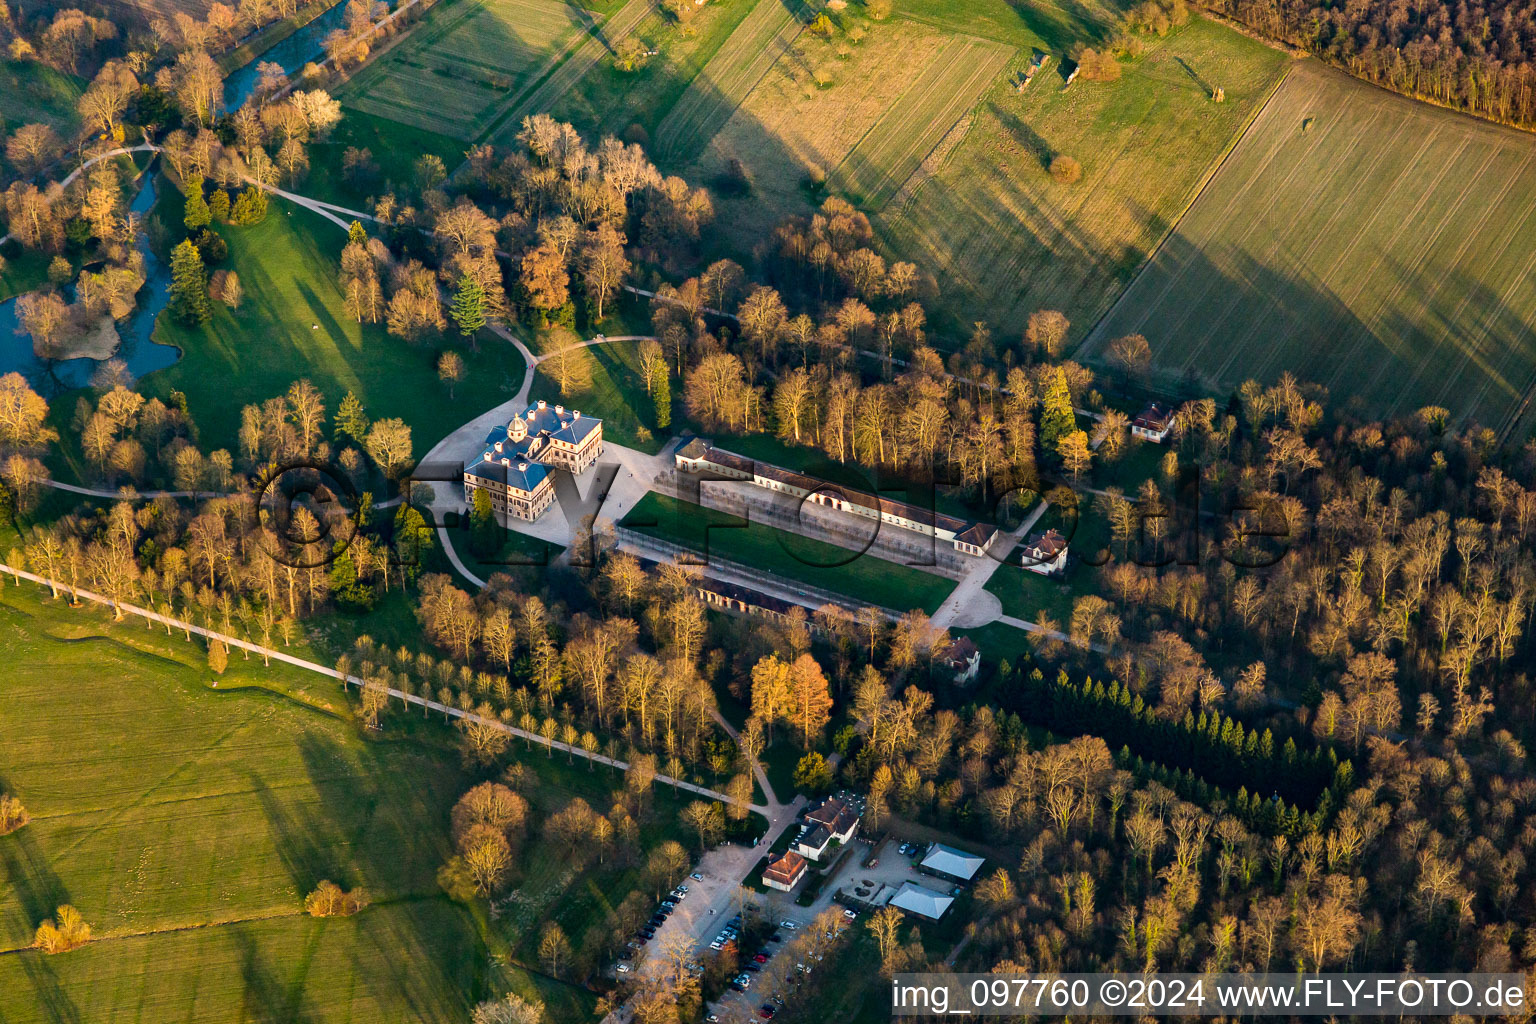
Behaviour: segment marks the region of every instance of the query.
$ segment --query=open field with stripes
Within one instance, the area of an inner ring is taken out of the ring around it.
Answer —
[[[607,59],[620,41],[629,36],[651,11],[651,0],[628,0],[595,31],[566,44],[564,48],[551,54],[540,72],[520,89],[509,92],[505,101],[489,114],[475,136],[478,141],[489,141],[497,145],[510,145],[520,129],[524,117],[535,113],[547,113],[581,80]],[[541,72],[554,70],[546,76]]]
[[[1124,333],[1143,333],[1151,343],[1155,366],[1174,375],[1192,372],[1221,387],[1252,378],[1270,381],[1285,370],[1329,388],[1336,404],[1356,401],[1373,414],[1392,415],[1435,404],[1499,430],[1512,426],[1536,384],[1536,344],[1529,326],[1536,314],[1536,155],[1529,136],[1385,93],[1312,62],[1299,64],[1156,256],[1088,341],[1090,354]]]
[[[732,161],[739,161],[753,180],[751,196],[722,200],[729,204],[731,226],[739,237],[762,237],[783,216],[804,211],[808,202],[802,187],[809,174],[826,175],[843,163],[846,157],[935,66],[951,49],[952,38],[931,27],[899,17],[874,26],[846,60],[838,59],[833,44],[804,33],[749,94],[686,176],[705,183],[728,173]],[[828,87],[822,87],[813,77],[818,72],[837,76]]]
[[[474,139],[494,116],[497,106],[532,82],[549,61],[574,41],[587,25],[585,12],[560,0],[449,0],[428,13],[407,39],[364,69],[339,92],[343,104],[372,114],[467,141]]]
[[[760,0],[704,67],[658,127],[655,136],[657,156],[679,163],[698,155],[767,72],[784,55],[802,31],[808,9],[798,0]]]
[[[985,90],[1000,75],[1014,52],[1008,45],[974,37],[949,36],[938,53],[835,170],[828,182],[829,187],[870,211],[884,207]]]
[[[1081,339],[1122,290],[1269,93],[1290,59],[1282,53],[1210,21],[1198,18],[1164,38],[1144,36],[1149,48],[1142,58],[1121,63],[1121,78],[1113,83],[1078,81],[1065,91],[1061,57],[1057,53],[1022,94],[999,75],[977,105],[961,140],[945,140],[946,153],[920,166],[894,201],[872,218],[889,253],[929,266],[940,276],[941,308],[962,325],[983,317],[995,325],[1016,324],[1037,308],[1059,308],[1074,322],[1073,336]],[[1054,179],[1048,168],[1057,156],[1072,157],[1082,166],[1082,180],[1069,184]],[[1225,102],[1212,101],[1216,86],[1224,90]]]

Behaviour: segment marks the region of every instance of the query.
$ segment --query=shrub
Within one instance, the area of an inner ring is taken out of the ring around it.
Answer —
[[[238,226],[250,226],[261,222],[267,214],[269,201],[266,192],[254,186],[244,190],[234,204],[229,219],[231,224]]]
[[[19,799],[9,794],[0,794],[0,836],[7,835],[16,831],[25,826],[31,818]]]
[[[360,886],[348,892],[329,880],[323,880],[305,899],[304,906],[307,913],[316,918],[350,916],[355,914],[367,907],[370,902],[365,890]]]
[[[48,954],[62,953],[79,947],[91,940],[91,929],[74,907],[68,904],[59,906],[54,919],[44,920],[38,927],[35,935],[34,946]]]
[[[1083,172],[1080,163],[1074,158],[1064,155],[1058,155],[1051,162],[1049,170],[1053,178],[1064,184],[1074,184],[1080,180]]]

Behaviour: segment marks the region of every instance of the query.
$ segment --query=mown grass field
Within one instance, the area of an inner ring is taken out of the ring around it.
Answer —
[[[881,210],[896,194],[984,90],[1003,71],[1013,53],[1012,47],[980,38],[952,35],[922,72],[889,108],[829,177],[828,187],[869,210]]]
[[[1090,339],[1092,354],[1116,336],[1139,331],[1150,339],[1155,365],[1173,375],[1192,373],[1218,388],[1253,378],[1272,382],[1283,370],[1328,387],[1335,403],[1356,403],[1365,412],[1388,416],[1435,404],[1498,429],[1510,427],[1536,385],[1536,350],[1528,326],[1536,311],[1536,206],[1536,159],[1528,136],[1388,94],[1310,61],[1297,66],[1172,235]]]
[[[625,136],[637,125],[648,139],[691,82],[753,8],[749,2],[708,3],[697,10],[685,28],[657,7],[648,9],[628,33],[657,53],[634,71],[621,71],[611,59],[599,59],[578,79],[570,83],[563,95],[552,99],[551,114],[594,133]],[[619,18],[607,27],[617,30]]]
[[[952,580],[758,523],[748,523],[737,517],[653,492],[647,494],[626,516],[623,525],[640,532],[793,581],[899,611],[918,608],[932,614],[955,586]]]
[[[1275,83],[1288,59],[1283,53],[1209,21],[1197,18],[1164,38],[1147,36],[1148,52],[1123,64],[1121,78],[1112,84],[1080,80],[1064,93],[1060,49],[1022,95],[1000,74],[956,132],[910,176],[894,200],[872,219],[888,252],[934,270],[940,282],[939,313],[962,325],[981,318],[1006,329],[1039,308],[1060,309],[1074,322],[1073,338],[1082,338],[1138,270]],[[1058,154],[1074,158],[1083,166],[1082,179],[1073,185],[1056,181],[1047,169]],[[1026,63],[1030,50],[1021,44],[1013,67]],[[1210,93],[1217,85],[1225,91],[1225,103],[1214,103]],[[1079,37],[1094,38],[1090,26]],[[1053,22],[1041,30],[1058,32]]]
[[[103,615],[45,604],[30,585],[0,593],[0,648],[7,662],[6,713],[0,720],[0,773],[4,788],[23,797],[33,823],[0,844],[0,949],[28,947],[35,925],[63,901],[75,905],[93,926],[98,942],[55,958],[29,951],[0,956],[5,1021],[311,1020],[463,1020],[481,974],[476,933],[469,916],[437,894],[434,873],[446,846],[444,810],[466,783],[453,760],[406,742],[361,742],[350,724],[258,686],[282,687],[298,670],[261,669],[259,661],[233,660],[218,692],[208,687],[201,647],[132,625],[105,628]],[[322,877],[370,888],[380,906],[352,920],[320,923],[301,914],[302,896]]]
[[[476,138],[500,100],[528,84],[531,76],[585,27],[584,15],[575,7],[558,0],[454,0],[431,10],[406,40],[359,73],[339,91],[345,105],[408,125],[467,141]]]
[[[759,0],[692,82],[655,131],[656,157],[671,163],[681,163],[696,157],[730,118],[737,107],[801,33],[808,10],[799,0]]]
[[[520,90],[509,92],[500,104],[477,126],[476,141],[510,147],[520,129],[525,116],[548,112],[580,81],[608,58],[612,48],[633,32],[651,10],[651,0],[629,0],[624,5],[609,15],[596,30],[568,43],[560,50],[549,57],[539,71],[528,80]]]
[[[86,83],[80,78],[55,69],[34,60],[16,61],[0,59],[0,129],[7,135],[22,124],[38,122],[50,124],[63,136],[69,135],[80,122],[75,105]],[[0,166],[7,166],[0,158]]]
[[[382,325],[360,325],[347,316],[337,279],[339,254],[346,237],[334,224],[280,199],[273,199],[267,219],[254,227],[221,227],[231,252],[226,266],[238,273],[246,296],[238,312],[215,303],[214,319],[206,326],[187,328],[168,315],[158,319],[154,340],[182,348],[181,362],[145,378],[145,389],[163,397],[172,389],[185,391],[205,446],[236,448],[242,406],[282,394],[298,377],[308,378],[324,395],[333,414],[348,390],[357,393],[371,419],[402,417],[411,427],[418,457],[456,427],[513,396],[523,379],[524,362],[511,346],[487,334],[478,353],[471,352],[455,334],[441,344],[414,346],[385,332]],[[452,394],[436,375],[436,360],[444,344],[464,354],[468,373]],[[175,188],[165,181],[155,215],[179,228],[183,200]]]
[[[685,800],[658,786],[633,860],[576,866],[558,845],[535,834],[517,864],[514,897],[494,920],[470,913],[441,896],[434,875],[448,849],[448,808],[475,779],[465,774],[448,730],[436,721],[395,713],[379,738],[361,740],[344,697],[328,677],[236,656],[213,688],[201,646],[133,621],[115,625],[94,605],[73,611],[29,584],[0,588],[0,653],[15,667],[7,676],[7,714],[0,719],[0,789],[22,796],[34,821],[0,843],[0,1007],[7,1024],[66,1021],[353,1022],[401,1021],[462,1022],[476,999],[511,989],[546,1002],[549,1021],[592,1020],[593,994],[535,973],[537,937],[546,921],[559,922],[577,945],[640,882],[646,854],[665,838],[689,842],[676,817]],[[536,823],[577,796],[604,812],[623,780],[615,772],[515,744],[509,754],[534,773],[528,792]],[[35,924],[67,900],[94,926],[96,942],[53,958],[28,949]],[[368,887],[375,904],[355,918],[316,921],[301,913],[302,896],[321,878]]]
[[[889,110],[937,60],[950,38],[936,28],[900,17],[884,23],[856,21],[845,11],[838,21],[857,24],[867,33],[843,55],[837,51],[847,38],[839,33],[836,41],[803,32],[746,97],[686,175],[695,181],[713,182],[730,173],[732,161],[738,161],[752,181],[749,195],[736,195],[727,190],[718,199],[721,218],[734,237],[744,240],[766,236],[781,217],[808,209],[808,185],[834,171]]]

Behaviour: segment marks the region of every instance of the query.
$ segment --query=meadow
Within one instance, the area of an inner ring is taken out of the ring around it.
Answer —
[[[738,106],[801,33],[808,10],[799,0],[759,0],[692,82],[659,125],[654,137],[657,158],[671,163],[684,163],[698,155],[711,138],[724,126]]]
[[[274,198],[267,218],[256,226],[220,228],[231,249],[226,267],[237,272],[246,296],[237,312],[217,303],[210,324],[188,328],[167,315],[156,321],[155,341],[180,347],[184,355],[177,364],[144,378],[147,392],[164,397],[172,390],[184,390],[206,446],[236,449],[241,407],[281,394],[296,378],[308,378],[324,395],[333,414],[348,390],[357,394],[372,420],[398,416],[410,424],[418,457],[460,424],[514,396],[524,376],[524,362],[512,346],[487,333],[475,353],[455,334],[440,344],[413,345],[387,334],[382,325],[359,324],[347,316],[337,279],[339,255],[346,238],[339,228],[306,210]],[[437,378],[436,361],[443,346],[462,352],[468,373],[453,393]],[[155,216],[179,227],[182,198],[164,179]],[[212,379],[221,382],[217,389],[199,385]]]
[[[1077,81],[1065,90],[1059,49],[1022,94],[1003,76],[997,76],[971,112],[959,138],[946,139],[872,219],[888,251],[933,269],[939,278],[939,310],[955,327],[982,318],[1008,329],[1042,307],[1061,310],[1074,322],[1073,339],[1081,339],[1135,274],[1276,83],[1288,59],[1283,53],[1198,16],[1166,37],[1144,36],[1147,52],[1122,64],[1118,82]],[[1074,184],[1056,180],[1048,169],[1057,156],[1069,156],[1082,166],[1082,178]],[[1224,91],[1224,103],[1212,100],[1217,87]],[[1021,47],[1015,71],[1030,51]]]
[[[532,87],[508,93],[502,103],[477,126],[476,141],[510,147],[520,130],[523,119],[529,115],[549,112],[577,83],[610,57],[610,47],[633,32],[651,10],[650,0],[630,0],[608,16],[596,30],[582,36],[572,45],[552,56],[532,80]]]
[[[348,719],[322,710],[340,695],[320,676],[235,658],[214,689],[200,647],[132,623],[112,627],[98,610],[70,611],[29,586],[0,592],[0,650],[7,661],[7,713],[0,721],[0,778],[33,812],[32,824],[0,843],[0,950],[25,950],[37,923],[63,901],[73,903],[93,926],[96,942],[54,958],[29,950],[0,956],[0,981],[6,1022],[302,1019],[315,1022],[400,1019],[461,1022],[482,984],[516,985],[486,972],[484,946],[471,915],[440,896],[434,874],[447,848],[446,809],[468,783],[454,755],[401,737],[363,742]],[[376,906],[356,918],[320,922],[302,914],[302,897],[322,878],[369,888]],[[579,1009],[587,997],[525,978],[523,988]]]
[[[789,581],[798,582],[901,612],[917,607],[931,614],[955,586],[952,580],[759,523],[750,523],[736,516],[651,492],[633,507],[621,524],[636,531],[759,570]]]
[[[950,35],[934,58],[839,165],[829,179],[828,187],[868,210],[877,211],[885,207],[984,90],[1003,71],[1014,51],[1007,45],[973,37]]]
[[[560,79],[565,82],[564,93],[550,96],[548,111],[557,118],[581,126],[585,132],[611,135],[645,143],[696,76],[753,8],[749,2],[709,3],[698,9],[685,27],[655,6],[643,7],[643,16],[626,32],[656,54],[631,71],[620,70],[613,60],[600,58],[575,79],[563,68]],[[616,34],[619,19],[614,19],[610,39]]]
[[[1334,403],[1384,417],[1435,404],[1509,436],[1536,385],[1536,353],[1527,324],[1536,313],[1536,211],[1528,199],[1536,185],[1536,161],[1527,135],[1395,96],[1310,61],[1297,66],[1152,261],[1094,332],[1085,351],[1099,357],[1113,337],[1142,332],[1150,341],[1155,367],[1171,377],[1189,374],[1216,390],[1253,377],[1270,383],[1285,371],[1328,388]]]
[[[750,195],[723,194],[718,200],[732,236],[743,240],[765,236],[781,217],[807,209],[807,184],[826,178],[916,84],[945,52],[950,37],[931,27],[901,17],[885,23],[868,23],[865,36],[843,56],[837,52],[838,44],[804,32],[756,85],[712,140],[687,174],[692,179],[710,183],[731,172],[733,162],[739,163],[751,181]]]
[[[476,138],[503,98],[527,85],[548,59],[576,38],[587,26],[587,15],[577,7],[557,0],[451,0],[432,9],[407,38],[361,71],[339,91],[339,98],[349,107],[465,141]]]
[[[0,1012],[7,1024],[38,1021],[292,1020],[315,1024],[392,1020],[463,1022],[475,1000],[510,989],[546,1002],[550,1021],[592,1020],[593,993],[536,973],[536,940],[546,922],[559,922],[580,951],[589,932],[642,881],[646,853],[666,839],[690,842],[677,817],[685,799],[658,786],[632,859],[576,864],[560,845],[536,836],[526,845],[501,914],[472,913],[441,895],[435,873],[449,849],[447,808],[476,779],[463,769],[450,731],[435,719],[393,713],[381,734],[364,738],[353,723],[349,702],[328,677],[236,656],[216,682],[205,667],[202,645],[134,622],[110,625],[108,613],[91,605],[73,611],[29,584],[0,588],[0,654],[22,667],[8,674],[7,715],[0,722],[0,788],[21,796],[34,816],[30,825],[0,843]],[[516,743],[508,754],[533,773],[527,792],[537,822],[578,797],[605,811],[623,780],[613,771]],[[34,925],[64,901],[74,904],[94,928],[95,942],[53,958],[29,949]],[[302,897],[322,878],[367,887],[374,904],[357,917],[317,921],[302,913]]]

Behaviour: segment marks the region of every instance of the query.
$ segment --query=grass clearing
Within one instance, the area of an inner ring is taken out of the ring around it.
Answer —
[[[883,209],[1008,63],[1013,53],[1012,47],[980,38],[951,35],[933,59],[828,178],[828,186],[869,211]]]
[[[68,610],[27,585],[0,593],[0,649],[13,667],[7,676],[7,714],[0,722],[1,775],[34,813],[31,825],[0,842],[0,949],[27,946],[36,923],[66,900],[82,910],[100,942],[56,959],[29,952],[0,957],[7,1020],[250,1020],[242,1006],[280,1008],[314,1021],[378,1019],[462,1020],[475,987],[478,938],[467,915],[438,895],[434,873],[446,848],[445,811],[466,783],[455,761],[408,742],[363,742],[349,723],[264,688],[299,676],[340,699],[324,677],[235,658],[217,690],[209,688],[200,647],[132,623],[109,627],[103,614]],[[349,921],[320,923],[301,915],[302,895],[326,876],[345,885],[367,885],[379,907]]]
[[[453,0],[433,8],[405,41],[362,70],[339,90],[339,97],[348,107],[465,141],[476,138],[504,96],[524,88],[547,61],[586,28],[588,16],[578,8],[558,0]]]
[[[453,343],[464,355],[468,373],[452,396],[435,374],[440,345],[413,346],[386,333],[381,325],[360,325],[348,317],[335,275],[345,233],[311,212],[274,198],[268,217],[256,226],[221,228],[231,250],[227,266],[238,273],[246,297],[237,313],[216,302],[213,320],[201,328],[187,328],[166,315],[157,320],[155,341],[180,346],[184,356],[176,365],[145,377],[146,391],[163,397],[173,389],[185,390],[205,446],[236,449],[241,407],[281,394],[299,377],[308,378],[326,397],[328,411],[334,412],[349,389],[357,394],[372,420],[399,416],[413,428],[413,442],[418,457],[460,424],[514,396],[523,378],[524,362],[512,346],[487,334],[477,354]],[[183,197],[163,180],[156,215],[168,224],[180,224]]]
[[[604,437],[619,444],[654,454],[661,450],[673,430],[656,428],[654,400],[646,392],[644,376],[640,373],[637,342],[613,342],[607,344],[568,349],[565,354],[541,362],[536,369],[530,399],[562,404],[603,419]],[[562,374],[568,372],[583,380],[585,385],[562,392],[558,382]],[[681,414],[680,388],[673,384],[673,424]],[[563,339],[553,337],[546,340],[551,348],[559,347]],[[568,335],[566,343],[574,343],[580,339]],[[570,365],[562,371],[561,364],[567,361]]]
[[[1130,280],[1278,78],[1289,58],[1283,53],[1198,16],[1165,38],[1149,37],[1147,54],[1124,65],[1116,83],[1078,82],[1063,92],[1060,50],[1021,95],[1007,80],[996,80],[977,105],[961,140],[943,139],[938,158],[923,163],[891,203],[872,220],[890,256],[911,259],[934,270],[941,286],[937,319],[955,330],[981,317],[1015,331],[1031,311],[1058,308],[1074,322],[1074,338],[1082,338]],[[1082,164],[1083,178],[1075,184],[1058,183],[1047,170],[1056,155],[1071,156]],[[1224,88],[1225,103],[1212,102],[1208,86]],[[1028,58],[1021,46],[1016,67]]]
[[[919,608],[932,614],[956,585],[952,580],[823,542],[651,492],[630,511],[621,524],[641,533],[726,559],[773,575],[897,611]]]
[[[75,106],[86,85],[83,79],[32,60],[17,61],[0,59],[0,127],[7,135],[23,124],[41,122],[51,125],[63,136],[68,137],[81,122]]]
[[[1297,66],[1148,267],[1094,332],[1086,351],[1100,355],[1107,340],[1136,331],[1149,337],[1156,366],[1172,376],[1191,373],[1217,389],[1251,378],[1272,381],[1287,370],[1374,415],[1392,416],[1432,404],[1506,432],[1512,429],[1536,385],[1536,354],[1527,325],[1536,313],[1536,207],[1536,160],[1526,135],[1393,95],[1308,60]]]
[[[800,34],[809,11],[799,0],[757,0],[755,6],[690,84],[688,88],[658,127],[655,136],[657,158],[672,163],[684,163],[699,155],[712,137],[726,124],[739,105]]]
[[[297,189],[304,195],[356,209],[372,210],[371,198],[390,192],[404,194],[414,187],[414,162],[423,155],[437,155],[450,170],[463,160],[467,148],[464,143],[433,131],[397,122],[349,106],[341,120],[323,141],[312,142],[308,148],[311,159],[311,168]],[[358,188],[348,183],[343,174],[343,160],[346,150],[353,147],[367,150],[379,170],[377,182],[370,187]]]

